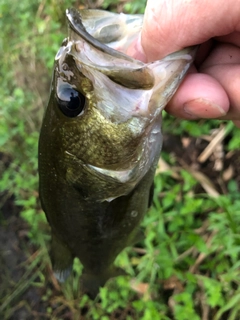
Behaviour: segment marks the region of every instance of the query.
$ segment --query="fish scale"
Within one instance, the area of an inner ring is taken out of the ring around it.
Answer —
[[[60,282],[65,281],[71,271],[74,257],[79,258],[83,266],[83,273],[80,280],[80,290],[94,299],[109,278],[125,274],[124,270],[115,266],[114,262],[119,253],[126,247],[132,245],[143,238],[139,226],[152,201],[154,175],[160,153],[162,143],[161,122],[161,112],[175,92],[194,58],[195,48],[187,48],[152,63],[144,63],[130,57],[124,53],[132,41],[136,40],[141,29],[143,16],[118,14],[96,10],[82,10],[68,9],[66,14],[69,27],[68,38],[64,40],[56,56],[49,102],[44,115],[39,141],[39,187],[41,203],[51,228],[52,237],[50,255],[54,272]]]
[[[62,130],[64,136],[63,147],[71,153],[74,152],[75,156],[80,158],[83,153],[82,160],[88,160],[91,156],[91,164],[98,165],[109,165],[117,163],[122,159],[124,160],[130,157],[136,149],[136,145],[138,145],[138,136],[135,141],[133,138],[132,131],[127,128],[125,124],[116,124],[109,121],[101,121],[101,118],[94,116],[94,114],[89,114],[85,126],[82,126],[80,130],[76,129],[74,133],[69,129],[73,122],[69,123],[63,124]],[[106,129],[103,133],[101,130],[103,124]],[[97,143],[101,144],[102,148],[96,148]],[[87,139],[91,139],[91,144],[90,146]],[[74,147],[78,144],[78,150]]]

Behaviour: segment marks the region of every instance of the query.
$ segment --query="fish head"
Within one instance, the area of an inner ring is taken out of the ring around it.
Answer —
[[[151,63],[144,63],[128,56],[125,52],[130,43],[138,36],[142,26],[143,16],[118,14],[97,10],[83,10],[79,13],[76,9],[69,9],[66,14],[69,26],[68,38],[64,40],[56,56],[50,99],[42,126],[49,127],[52,147],[55,149],[57,174],[63,175],[67,182],[75,185],[82,193],[86,199],[101,201],[110,201],[115,198],[129,193],[156,162],[159,156],[162,144],[161,121],[161,112],[175,92],[193,59],[194,49],[188,48],[168,56],[162,60]]]

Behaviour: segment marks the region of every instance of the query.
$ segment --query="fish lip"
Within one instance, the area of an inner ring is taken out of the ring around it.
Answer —
[[[126,60],[130,62],[136,63],[137,62],[140,68],[140,66],[144,66],[144,63],[131,57],[104,44],[95,39],[91,34],[87,32],[82,20],[81,13],[77,10],[74,8],[68,8],[66,11],[66,15],[68,22],[69,28],[73,31],[79,35],[86,41],[95,47],[103,52],[113,56],[117,58]]]
[[[110,43],[105,44],[90,34],[90,31],[85,29],[84,22],[85,22],[87,26],[87,21],[91,20],[90,18],[82,17],[79,11],[73,8],[66,10],[66,15],[69,27],[69,52],[74,58],[78,66],[81,70],[82,66],[92,68],[90,70],[99,71],[107,76],[115,82],[127,88],[136,89],[151,89],[154,85],[154,76],[152,71],[146,64],[141,61],[137,60],[122,52],[112,48]],[[134,30],[131,34],[135,36],[138,34],[138,29]],[[126,41],[125,36],[115,41],[114,43],[122,40]],[[107,14],[115,16],[118,19],[119,14],[111,13]],[[125,17],[128,15],[121,14]]]

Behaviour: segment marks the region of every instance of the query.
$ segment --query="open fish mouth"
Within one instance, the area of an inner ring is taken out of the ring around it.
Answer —
[[[105,117],[117,122],[123,122],[133,117],[146,117],[148,121],[157,116],[165,106],[176,90],[181,80],[192,62],[195,51],[193,46],[172,54],[161,60],[151,63],[144,63],[129,56],[124,53],[134,39],[138,36],[142,26],[143,19],[143,15],[132,15],[118,14],[97,10],[81,10],[81,13],[75,9],[68,9],[66,13],[69,25],[69,35],[67,45],[60,48],[56,58],[64,61],[66,54],[71,55],[74,59],[79,71],[92,81],[94,88],[94,93],[98,102],[97,107]]]
[[[94,158],[87,161],[76,155],[79,159],[78,164],[90,173],[114,181],[121,186],[114,191],[110,198],[114,198],[130,192],[143,177],[152,165],[157,163],[162,144],[161,121],[161,112],[175,92],[193,60],[195,49],[190,47],[170,55],[161,60],[150,63],[144,63],[129,56],[125,53],[130,44],[140,34],[143,20],[143,15],[130,15],[118,14],[97,10],[83,10],[79,12],[74,9],[68,9],[66,13],[69,26],[68,38],[64,41],[56,56],[56,70],[59,76],[56,77],[56,94],[61,91],[61,86],[71,86],[76,89],[84,90],[78,87],[76,72],[90,83],[91,89],[84,93],[87,99],[98,115],[98,119],[103,119],[106,126],[110,123],[111,129],[114,127],[117,144],[122,148],[122,157],[119,152],[119,161],[110,163]],[[106,133],[109,148],[114,156],[116,145],[113,139]],[[74,72],[65,67],[70,58],[74,63]],[[118,129],[120,125],[125,126],[122,136]],[[66,149],[69,154],[76,154],[70,150]],[[85,80],[81,80],[84,85]]]

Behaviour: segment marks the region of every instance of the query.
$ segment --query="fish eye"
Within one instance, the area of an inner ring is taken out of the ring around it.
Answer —
[[[68,117],[75,117],[79,115],[83,111],[85,104],[85,96],[81,93],[74,89],[70,86],[63,86],[63,87],[59,89],[57,93],[58,99],[58,105],[63,114]]]

